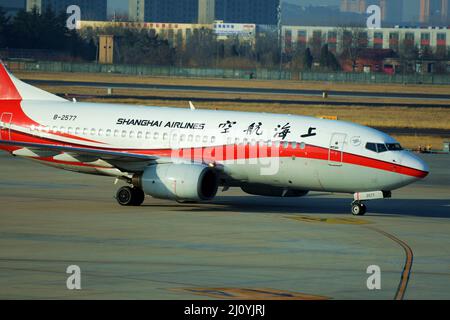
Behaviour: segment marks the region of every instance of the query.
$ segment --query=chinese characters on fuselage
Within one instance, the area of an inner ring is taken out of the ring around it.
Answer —
[[[285,140],[289,138],[292,132],[291,128],[293,128],[289,122],[285,124],[278,124],[273,130],[274,133],[273,138],[281,138],[281,140]],[[248,136],[254,135],[259,136],[263,135],[264,131],[262,127],[264,123],[260,122],[253,122],[246,127],[248,128],[242,131]],[[237,124],[237,121],[227,120],[227,121],[219,124],[218,128],[221,129],[221,134],[228,134],[233,127],[233,126]],[[306,138],[313,137],[317,135],[317,128],[313,127],[309,127],[307,131],[301,131],[306,133],[299,134],[301,138]]]

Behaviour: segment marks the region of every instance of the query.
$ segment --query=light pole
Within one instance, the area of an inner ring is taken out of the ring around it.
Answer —
[[[283,51],[282,34],[282,7],[281,0],[278,1],[277,14],[278,39],[279,45],[280,55],[279,74],[279,80],[283,79],[282,78],[283,55]]]

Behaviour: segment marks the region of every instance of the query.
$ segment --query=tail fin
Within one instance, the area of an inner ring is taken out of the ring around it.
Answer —
[[[9,73],[2,61],[0,61],[0,100],[27,100],[50,101],[68,101],[64,99],[40,89],[27,84],[13,76],[13,75]]]

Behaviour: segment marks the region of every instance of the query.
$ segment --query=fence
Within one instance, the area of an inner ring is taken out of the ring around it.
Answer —
[[[16,71],[66,72],[99,73],[119,74],[143,76],[157,76],[199,78],[249,79],[268,80],[291,80],[310,81],[333,82],[364,83],[376,83],[423,84],[450,84],[450,75],[419,74],[393,75],[389,75],[381,73],[348,73],[298,72],[284,71],[265,69],[251,69],[247,70],[233,69],[197,68],[187,68],[163,67],[144,65],[125,65],[119,64],[107,65],[91,63],[51,62],[45,61],[33,62],[13,61],[9,61],[8,65],[11,70]]]

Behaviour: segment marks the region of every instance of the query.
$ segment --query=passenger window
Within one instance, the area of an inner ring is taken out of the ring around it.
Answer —
[[[75,131],[75,135],[80,135],[81,129],[80,128],[76,128]]]
[[[64,127],[60,127],[60,132],[64,134],[65,132],[66,134],[65,128]]]
[[[201,140],[201,138],[198,134],[196,137],[196,142],[200,142]]]
[[[143,133],[142,132],[138,132],[137,137],[138,139],[142,139],[143,135]]]
[[[147,140],[151,138],[151,133],[150,132],[146,132],[146,136],[145,137]]]
[[[96,129],[91,129],[91,136],[97,135],[96,134]]]
[[[98,134],[98,136],[103,136],[103,130],[101,129],[99,129]]]
[[[193,142],[193,135],[189,135],[188,137],[188,141],[191,142]]]
[[[52,130],[55,134],[56,133],[58,132],[58,127],[54,126]],[[33,127],[32,125],[32,129],[33,131]]]
[[[297,143],[296,142],[292,142],[292,147],[293,149],[297,148]]]
[[[180,142],[184,142],[186,140],[186,136],[185,135],[181,135],[180,138]]]
[[[377,152],[377,147],[375,143],[367,143],[366,145],[366,149],[374,152]]]
[[[73,132],[73,128],[69,127],[68,130],[68,134],[72,134]]]
[[[204,136],[203,139],[203,143],[207,143],[208,141],[208,136]]]
[[[299,148],[302,150],[304,150],[306,148],[306,144],[303,142],[299,144]]]
[[[115,130],[114,133],[114,137],[118,137],[119,135],[119,130]]]
[[[155,141],[156,140],[159,138],[159,133],[157,132],[155,132],[153,137]]]
[[[289,147],[289,142],[284,142],[283,146],[285,150],[286,149]]]
[[[84,128],[83,131],[83,135],[87,136],[88,135],[88,131],[90,131],[86,128]]]
[[[106,132],[106,136],[109,137],[111,136],[112,132],[112,130],[108,129]]]
[[[122,139],[123,138],[126,138],[127,134],[127,131],[123,130],[121,134]]]
[[[135,135],[134,131],[130,131],[129,136],[129,138],[134,138],[135,136]]]
[[[163,136],[163,141],[167,141],[168,139],[168,133],[164,133]]]

